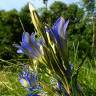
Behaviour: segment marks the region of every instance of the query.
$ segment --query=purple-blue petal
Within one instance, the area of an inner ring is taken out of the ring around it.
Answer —
[[[58,19],[57,20],[54,24],[52,28],[52,30],[54,34],[57,41],[59,40],[59,38],[58,29],[61,18],[61,17]]]
[[[32,95],[34,94],[29,94],[26,96],[41,96],[37,94]]]
[[[21,53],[19,54],[24,53],[24,49],[19,45],[18,44],[14,44],[15,47],[18,48],[17,53]]]
[[[37,40],[35,40],[36,33],[32,33],[30,37],[31,38],[31,42],[33,43]]]
[[[20,49],[19,50],[18,48],[17,53],[21,54],[25,53]]]
[[[32,49],[30,45],[30,36],[28,32],[24,32],[23,31],[22,40],[21,46],[26,49],[30,51],[32,51]]]
[[[29,39],[30,36],[28,32],[23,32],[22,38],[22,42],[27,43],[29,43],[30,37]]]
[[[60,46],[61,44],[60,45],[60,40],[63,30],[63,25],[65,21],[64,21],[63,17],[59,17],[55,23],[54,24],[52,28],[52,30],[58,43],[59,43]]]
[[[38,40],[36,40],[35,35],[36,37],[36,33],[32,33],[34,34],[31,34],[30,39],[31,37],[31,46],[32,46],[37,49],[40,47]]]
[[[60,81],[58,81],[58,89],[61,90],[62,90],[62,82]]]
[[[69,22],[69,20],[68,20],[64,23],[63,28],[63,33],[64,31],[63,35],[64,33],[64,39],[68,39],[67,38],[66,34],[67,36],[66,30],[68,26]]]

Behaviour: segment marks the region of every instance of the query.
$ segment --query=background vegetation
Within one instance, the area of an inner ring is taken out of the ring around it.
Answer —
[[[96,12],[94,11],[95,7],[94,8],[95,0],[84,0],[79,4],[72,4],[68,5],[64,3],[60,2],[55,2],[50,6],[48,10],[44,7],[37,10],[39,14],[42,21],[42,22],[47,23],[48,23],[51,27],[53,23],[59,16],[63,16],[65,19],[69,19],[70,21],[68,29],[68,42],[69,50],[70,62],[75,65],[75,69],[78,63],[79,65],[83,60],[84,59],[83,65],[80,71],[78,80],[79,80],[82,86],[85,96],[95,96],[96,94],[96,79],[95,81],[96,75],[96,18]],[[26,94],[25,90],[22,88],[18,81],[18,71],[20,67],[18,63],[19,62],[24,62],[24,59],[23,61],[21,60],[28,57],[23,56],[19,56],[16,52],[16,50],[13,45],[15,43],[20,43],[21,39],[22,33],[24,30],[29,32],[30,33],[34,32],[34,28],[31,22],[31,19],[28,7],[28,5],[26,5],[19,11],[18,11],[14,9],[9,11],[0,10],[0,77],[0,96],[9,96],[7,95],[14,96],[20,96],[20,94]],[[24,29],[22,27],[20,21],[21,19]],[[83,58],[87,57],[86,58],[86,59]]]

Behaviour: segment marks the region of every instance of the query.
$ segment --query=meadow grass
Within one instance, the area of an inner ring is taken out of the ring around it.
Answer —
[[[27,93],[25,89],[23,88],[18,79],[18,72],[16,71],[17,72],[7,71],[0,71],[0,96],[22,96],[23,93],[23,96],[26,96]],[[80,70],[79,77],[78,75],[78,80],[80,83],[82,87],[83,91],[85,95],[86,96],[96,96],[96,66],[95,66],[96,64],[95,59],[93,60],[86,59],[84,63],[84,64]]]
[[[86,62],[85,60],[84,64],[81,69],[79,74],[78,79],[80,81],[81,85],[83,88],[84,94],[85,92],[85,96],[96,96],[96,59],[92,60],[86,59]]]
[[[19,82],[18,77],[17,71],[16,73],[15,73],[8,71],[10,72],[6,71],[8,72],[4,71],[0,71],[0,96],[21,96],[23,93],[24,95],[22,96],[27,96],[25,95],[27,94],[25,89],[23,88]]]

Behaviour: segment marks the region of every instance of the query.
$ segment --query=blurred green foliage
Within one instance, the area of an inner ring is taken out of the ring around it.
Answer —
[[[46,8],[42,8],[38,10],[39,14],[40,14],[41,18],[42,21],[49,24],[49,25],[53,24],[53,23],[59,16],[63,16],[65,19],[69,19],[70,21],[70,23],[68,29],[69,48],[72,50],[73,42],[73,40],[75,44],[80,43],[79,45],[79,49],[80,57],[82,57],[87,51],[87,49],[91,47],[92,41],[92,23],[91,25],[89,20],[89,23],[87,17],[84,17],[85,13],[83,9],[83,8],[78,7],[78,5],[76,4],[72,4],[68,5],[64,3],[56,1],[56,2],[53,3],[47,11]],[[0,12],[0,46],[1,44],[0,51],[0,58],[4,59],[9,60],[13,58],[18,58],[16,54],[16,51],[12,45],[12,44],[17,43],[21,41],[22,32],[24,31],[21,25],[19,18],[21,19],[24,29],[29,32],[29,33],[34,32],[34,28],[31,22],[30,14],[29,12],[28,5],[25,5],[19,12],[14,9],[10,11],[6,11],[2,10]],[[90,51],[88,55],[90,57],[91,48]]]

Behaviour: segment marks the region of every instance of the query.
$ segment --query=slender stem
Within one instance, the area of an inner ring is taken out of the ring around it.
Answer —
[[[19,16],[19,20],[23,30],[25,32],[24,26]]]

